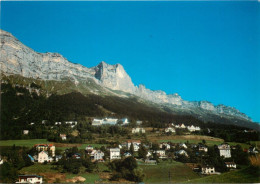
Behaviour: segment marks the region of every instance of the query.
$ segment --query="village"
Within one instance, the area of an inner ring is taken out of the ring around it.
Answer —
[[[194,134],[198,135],[201,130],[200,126],[196,126],[191,123],[190,125],[169,123],[165,128],[157,130],[147,128],[142,126],[143,121],[137,120],[134,127],[129,126],[130,122],[127,118],[119,119],[109,118],[99,119],[93,118],[91,127],[113,126],[118,126],[127,128],[130,132],[132,138],[127,138],[123,141],[118,141],[100,146],[96,146],[90,143],[83,148],[73,147],[69,147],[62,150],[57,149],[54,143],[42,143],[36,144],[32,147],[27,155],[32,164],[52,164],[67,169],[66,172],[71,172],[78,174],[82,165],[80,164],[71,170],[67,168],[66,163],[82,162],[88,171],[91,167],[95,168],[100,164],[107,164],[112,163],[116,160],[124,160],[129,157],[133,158],[138,165],[151,165],[155,166],[160,163],[174,161],[183,163],[191,169],[195,173],[201,176],[214,175],[220,175],[231,170],[237,170],[242,165],[248,164],[247,159],[248,155],[258,155],[258,151],[256,147],[252,146],[248,149],[243,149],[238,145],[230,145],[225,142],[216,145],[208,144],[206,140],[202,140],[196,143],[189,142],[189,140],[177,142],[165,141],[155,142],[157,141],[149,141],[146,134],[154,134],[158,136],[174,136],[179,131],[184,131],[184,135]],[[33,173],[21,174],[18,177],[17,183],[42,183],[45,181],[43,176]],[[49,125],[51,130],[56,127],[66,125],[73,131],[79,125],[77,121],[67,121],[63,122],[57,122]],[[68,134],[61,132],[59,134],[60,142],[66,142],[68,138]],[[0,165],[9,160],[1,155]],[[25,129],[21,132],[26,136],[32,131]],[[47,126],[49,121],[43,120],[40,124]],[[29,126],[35,126],[35,123],[30,123]],[[207,127],[206,131],[211,131]]]

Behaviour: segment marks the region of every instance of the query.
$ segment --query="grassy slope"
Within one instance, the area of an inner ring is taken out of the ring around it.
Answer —
[[[201,178],[192,180],[186,183],[260,183],[260,172],[259,168],[249,167],[236,171],[233,171],[219,175],[214,175]]]
[[[193,172],[189,167],[182,163],[173,161],[166,161],[162,162],[157,165],[140,165],[140,166],[145,174],[145,177],[144,182],[147,183],[168,183],[169,181],[169,173],[170,171],[171,182],[181,182],[193,179],[199,178],[200,176]]]
[[[45,139],[30,139],[26,140],[1,140],[0,142],[0,146],[13,146],[15,144],[16,146],[20,146],[31,147],[35,145],[36,144],[41,144],[50,143]]]

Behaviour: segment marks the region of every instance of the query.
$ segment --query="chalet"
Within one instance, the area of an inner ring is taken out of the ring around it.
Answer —
[[[215,174],[215,168],[212,166],[202,166],[201,171],[202,174],[208,174],[206,175],[211,174]]]
[[[50,150],[52,154],[52,157],[56,156],[55,155],[55,146],[52,144],[37,144],[33,146],[35,147],[37,151],[46,151]]]
[[[236,163],[234,162],[225,162],[226,167],[231,169],[232,168],[236,169]]]
[[[43,183],[43,177],[38,175],[18,175],[18,182],[15,183],[30,183],[39,184]]]
[[[118,148],[110,148],[110,160],[117,159],[121,159],[120,153],[120,149]]]
[[[60,136],[62,140],[66,140],[66,134],[60,134]]]
[[[138,133],[145,133],[145,129],[143,128],[138,128],[140,127],[136,128],[132,128],[132,132],[133,134]]]
[[[23,134],[26,135],[30,134],[29,133],[29,130],[23,130]]]
[[[180,143],[179,146],[183,148],[187,149],[187,145],[184,143]]]
[[[53,158],[48,156],[48,152],[44,151],[42,151],[38,153],[38,155],[37,159],[39,163],[50,162],[54,161],[53,160]]]
[[[176,151],[175,154],[175,155],[180,156],[178,155],[183,155],[187,157],[188,157],[188,155],[186,151],[184,150],[178,150],[180,151]]]
[[[92,150],[92,152],[90,154],[91,159],[95,161],[103,161],[104,154],[105,153],[99,150]]]
[[[208,151],[208,147],[207,147],[204,145],[199,145],[199,151],[209,152]]]
[[[218,146],[218,147],[220,155],[221,156],[223,156],[225,158],[230,158],[231,156],[231,152],[230,145],[229,145],[225,143]]]
[[[166,153],[165,155],[165,150],[157,150],[153,152],[156,153],[159,157],[160,158],[167,158]]]
[[[175,129],[171,127],[169,127],[165,129],[165,133],[175,133]]]
[[[131,144],[133,144],[134,150],[134,151],[138,151],[139,150],[139,146],[141,143],[141,141],[139,140],[128,140],[127,143],[127,149],[129,150],[131,146]]]

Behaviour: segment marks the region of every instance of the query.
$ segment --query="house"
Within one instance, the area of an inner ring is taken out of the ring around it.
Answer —
[[[56,156],[55,155],[55,146],[52,144],[37,144],[33,146],[35,147],[37,151],[46,151],[50,150],[52,154],[52,157]]]
[[[1,166],[4,162],[0,154],[0,164]]]
[[[26,135],[28,135],[29,131],[30,130],[23,130],[23,134]]]
[[[153,152],[156,153],[159,157],[160,158],[167,158],[166,153],[165,155],[165,150],[157,150]]]
[[[132,128],[132,133],[145,133],[145,129],[143,128]]]
[[[221,156],[223,156],[225,158],[230,158],[231,156],[231,152],[230,145],[229,145],[225,143],[218,146],[218,147],[220,155]]]
[[[92,152],[90,154],[91,159],[95,161],[103,161],[104,154],[105,153],[99,150],[92,150]]]
[[[148,150],[146,157],[148,158],[152,156],[151,152],[149,151]]]
[[[81,154],[80,153],[76,153],[72,155],[72,158],[76,159],[80,159],[81,158]]]
[[[110,148],[110,160],[117,159],[121,159],[120,153],[120,149],[118,148]]]
[[[192,125],[191,126],[187,126],[187,129],[191,132],[196,131],[195,127]]]
[[[181,123],[180,128],[184,128],[183,129],[187,127],[183,124],[182,125]]]
[[[66,121],[65,124],[68,124],[72,127],[70,128],[74,128],[77,124],[77,121]]]
[[[126,152],[125,154],[124,152],[124,157],[128,157],[132,156],[132,154],[128,152]]]
[[[38,153],[38,162],[41,163],[48,162],[52,162],[53,161],[52,157],[50,157],[48,156],[48,152],[44,151],[42,151]]]
[[[183,148],[187,149],[187,147],[185,143],[180,143],[179,146]]]
[[[228,168],[232,168],[236,169],[236,163],[234,162],[225,162],[226,167]]]
[[[128,140],[127,143],[127,149],[129,150],[131,146],[131,144],[133,144],[134,150],[134,151],[138,151],[139,150],[139,146],[141,143],[141,141],[139,140]]]
[[[199,145],[199,151],[201,151],[208,152],[208,148],[204,145]]]
[[[63,123],[59,122],[55,122],[55,125],[61,125]]]
[[[60,136],[62,140],[66,140],[66,134],[60,134]]]
[[[162,149],[169,150],[171,147],[172,146],[168,143],[160,143],[160,146],[159,144],[160,149]]]
[[[200,173],[205,174],[215,174],[215,168],[212,166],[202,166],[201,170],[202,172]]]
[[[85,148],[86,151],[90,152],[95,149],[92,147],[94,146],[89,145]]]
[[[175,129],[171,127],[169,127],[165,129],[165,133],[175,133]]]
[[[188,157],[188,155],[186,151],[184,150],[178,150],[180,151],[176,151],[175,154],[175,155],[179,156],[177,155],[183,155],[187,157]]]
[[[39,184],[43,183],[43,177],[38,175],[18,175],[18,182],[15,183],[32,183]]]
[[[129,122],[127,118],[124,118],[120,120],[122,123],[122,125],[126,125],[130,123]]]
[[[32,122],[28,125],[34,125],[34,122]]]

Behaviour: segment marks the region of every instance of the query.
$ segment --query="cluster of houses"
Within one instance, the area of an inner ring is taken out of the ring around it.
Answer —
[[[199,131],[202,129],[198,126],[190,125],[192,126],[187,126],[184,124],[178,124],[176,125],[172,124],[173,127],[183,129],[188,129],[190,132]]]

